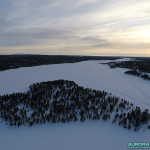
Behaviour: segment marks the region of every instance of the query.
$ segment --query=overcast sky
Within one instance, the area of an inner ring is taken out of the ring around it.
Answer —
[[[106,55],[139,56],[150,56],[150,0],[0,0],[0,54],[30,53],[37,54],[58,54],[81,55]]]

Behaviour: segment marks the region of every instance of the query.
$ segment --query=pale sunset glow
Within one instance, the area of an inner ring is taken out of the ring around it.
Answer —
[[[78,0],[32,0],[0,0],[0,54],[10,54],[21,53],[40,54],[85,55],[90,55],[135,56],[150,56],[150,0]]]

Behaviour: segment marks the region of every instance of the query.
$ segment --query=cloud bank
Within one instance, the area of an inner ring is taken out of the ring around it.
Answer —
[[[144,0],[125,0],[127,1],[120,0],[82,0],[78,1],[74,0],[42,0],[0,0],[0,54],[27,53],[54,54],[96,55],[118,55],[141,56],[150,56],[150,1]]]

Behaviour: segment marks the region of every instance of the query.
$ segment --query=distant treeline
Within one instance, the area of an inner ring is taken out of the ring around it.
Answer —
[[[111,57],[93,56],[74,56],[56,55],[0,55],[0,71],[2,71],[10,69],[14,69],[22,67],[29,67],[43,65],[53,64],[68,63],[74,63],[83,61],[92,60],[114,60],[120,58],[118,57]]]
[[[36,124],[55,123],[62,123],[79,121],[83,122],[86,120],[97,120],[101,119],[106,121],[110,121],[130,130],[130,129],[134,129],[135,131],[139,130],[141,126],[147,126],[149,129],[150,127],[148,124],[150,120],[150,115],[147,108],[143,112],[140,107],[136,107],[131,103],[123,99],[122,99],[104,91],[98,91],[87,88],[83,88],[72,81],[60,80],[55,81],[43,82],[31,85],[29,91],[26,93],[12,93],[14,94],[0,96],[0,116],[5,123],[11,126],[21,126],[23,125],[28,126],[32,126]]]

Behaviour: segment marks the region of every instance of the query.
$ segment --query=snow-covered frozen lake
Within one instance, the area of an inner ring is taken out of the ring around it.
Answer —
[[[0,95],[13,93],[14,92],[25,92],[29,89],[28,88],[32,83],[62,79],[70,80],[74,81],[78,84],[85,87],[92,88],[98,90],[104,90],[112,93],[122,98],[124,98],[128,101],[130,101],[141,107],[146,108],[150,108],[150,81],[145,80],[135,76],[124,74],[124,73],[126,69],[117,68],[115,69],[110,69],[109,66],[100,64],[100,62],[105,62],[103,61],[85,61],[85,62],[66,64],[45,65],[43,66],[29,67],[9,70],[1,72],[0,73]]]
[[[121,127],[99,120],[101,121],[87,121],[84,123],[77,122],[77,123],[45,125],[30,127],[11,128],[2,124],[0,126],[0,150],[50,150],[48,149],[57,150],[111,150],[127,150],[127,146],[128,142],[150,142],[150,131],[146,130],[142,130],[138,132],[130,131]],[[92,88],[98,90],[104,90],[112,93],[120,97],[132,102],[136,105],[141,107],[150,109],[150,82],[142,79],[138,77],[124,74],[125,69],[118,68],[114,69],[110,69],[109,66],[100,64],[100,63],[105,61],[86,61],[78,63],[70,64],[64,64],[48,65],[15,69],[6,71],[0,72],[0,95],[13,93],[14,92],[25,92],[29,89],[27,87],[33,83],[60,79],[73,80],[78,84],[85,87]]]

